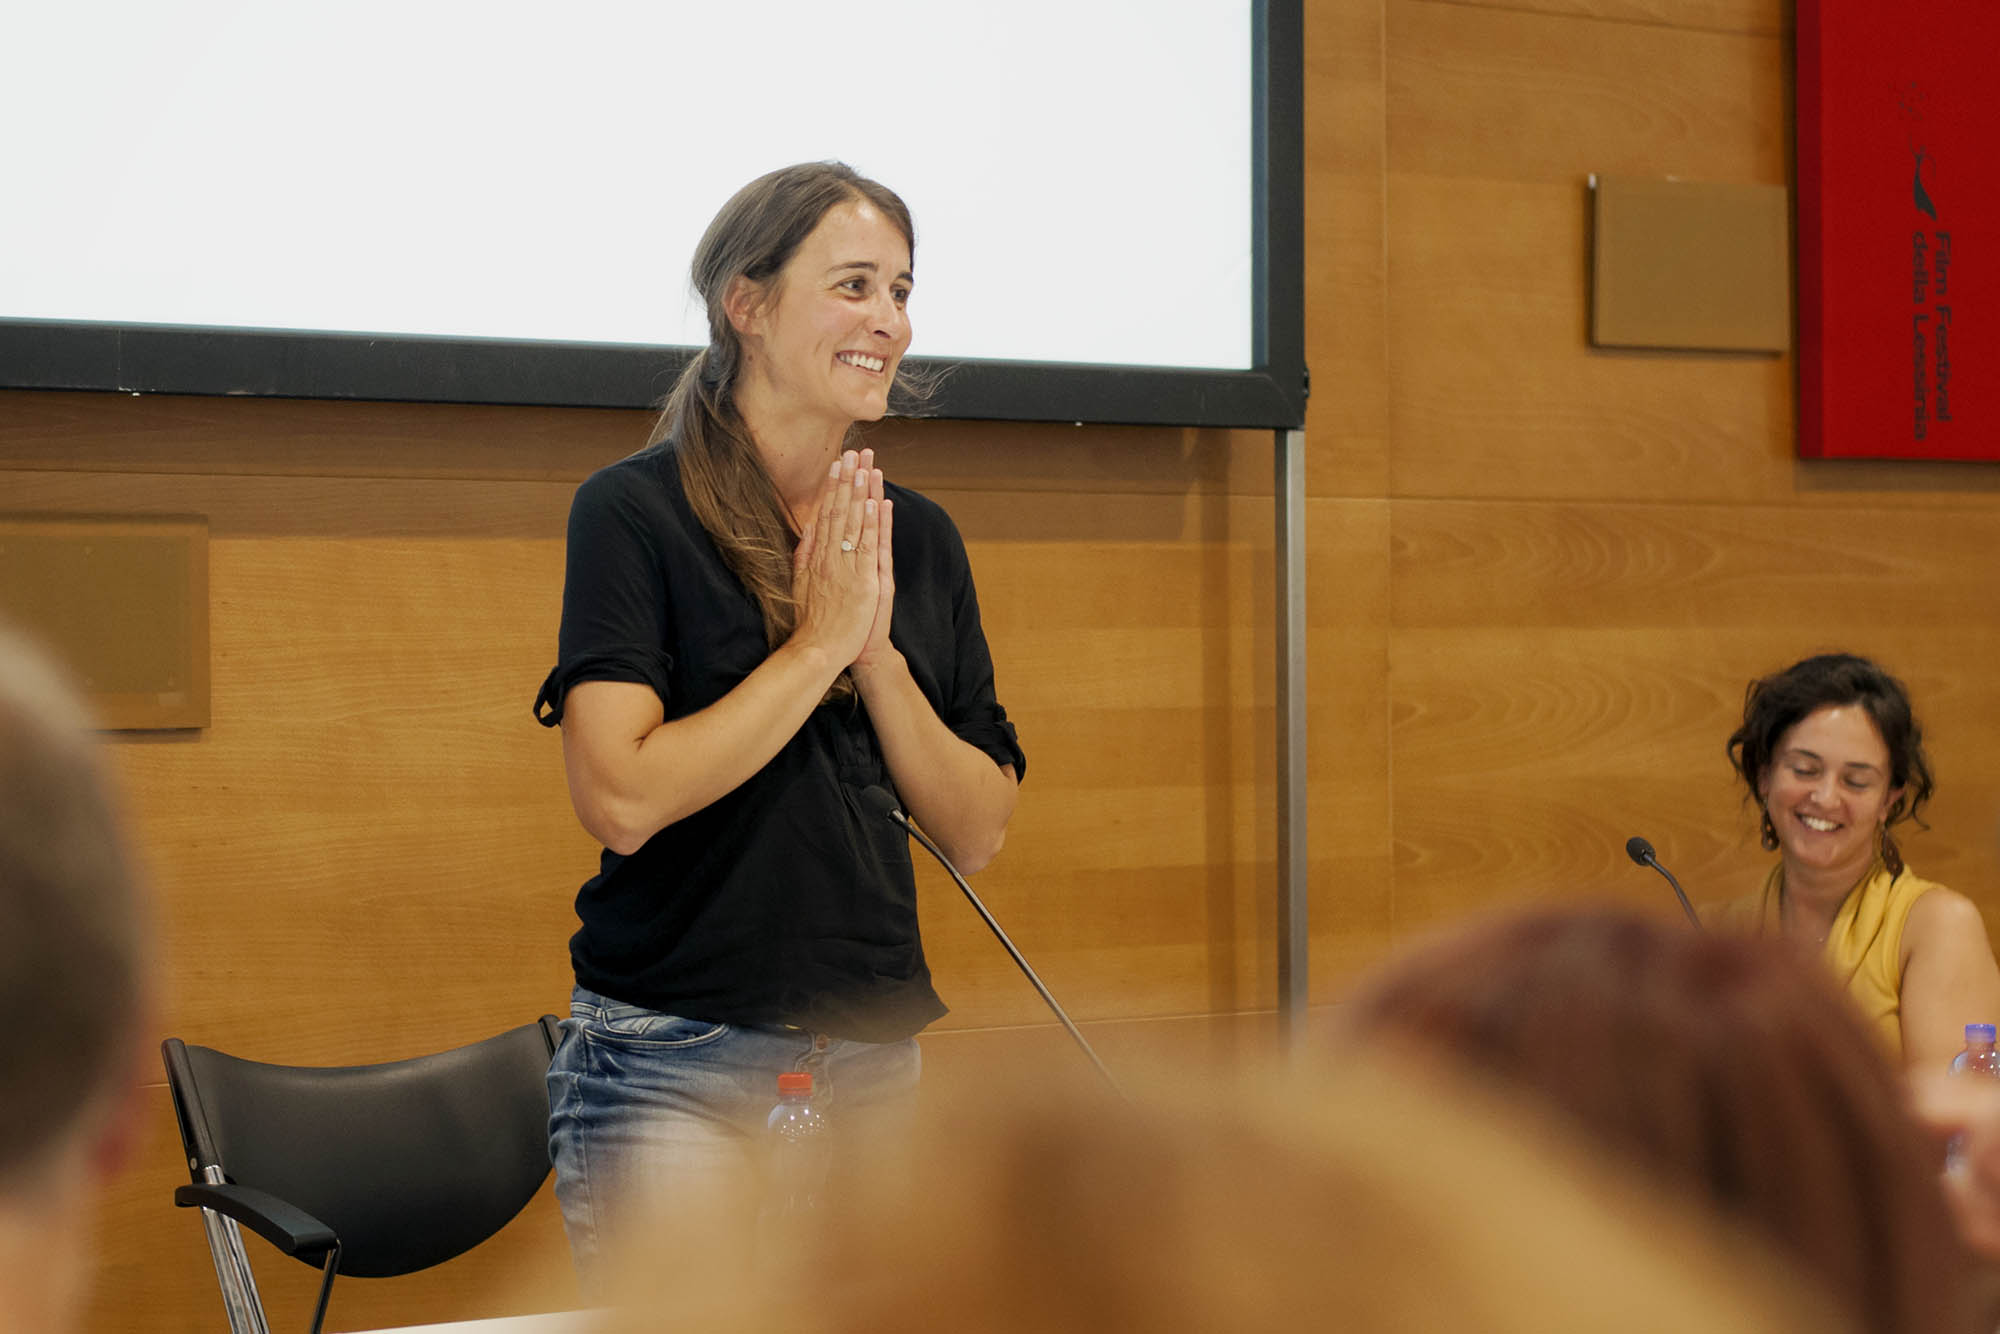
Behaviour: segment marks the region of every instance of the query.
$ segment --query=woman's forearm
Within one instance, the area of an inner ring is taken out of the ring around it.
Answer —
[[[723,698],[693,714],[666,722],[660,700],[650,687],[615,681],[586,681],[569,690],[563,725],[565,763],[573,805],[586,830],[614,852],[629,856],[659,830],[703,808],[738,787],[772,759],[801,728],[840,671],[822,651],[796,640],[778,649]]]
[[[856,665],[853,676],[905,809],[965,875],[986,867],[1000,851],[1019,790],[1010,766],[997,766],[990,756],[956,736],[941,720],[911,676],[901,653],[868,666]]]

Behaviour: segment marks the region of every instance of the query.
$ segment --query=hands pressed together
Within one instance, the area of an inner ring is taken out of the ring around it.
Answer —
[[[873,449],[844,452],[828,471],[813,519],[803,531],[794,556],[793,587],[801,612],[793,635],[822,648],[840,664],[863,670],[894,655],[889,636],[895,587],[892,547],[893,502],[885,497],[882,471],[874,466]]]

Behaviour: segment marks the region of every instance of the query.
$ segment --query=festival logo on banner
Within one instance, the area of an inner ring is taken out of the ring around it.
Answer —
[[[2000,117],[2000,81],[1981,68],[2000,47],[2000,6],[1985,0],[1928,0],[1912,9],[1801,0],[1798,9],[1799,454],[1808,457],[2000,459],[2000,427],[1980,387],[1992,383],[1996,274],[1981,260],[2000,248],[2000,177],[1989,138]]]
[[[1912,247],[1913,341],[1913,440],[1926,441],[1933,422],[1943,425],[1951,422],[1949,387],[1950,375],[1949,343],[1953,315],[1950,288],[1953,238],[1924,182],[1928,153],[1922,141],[1921,92],[1912,86],[1904,107],[1910,118],[1915,161],[1912,192],[1914,209],[1921,216],[1914,229]]]

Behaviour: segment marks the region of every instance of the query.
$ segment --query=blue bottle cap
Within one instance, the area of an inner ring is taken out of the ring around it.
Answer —
[[[1965,1025],[1965,1035],[1967,1042],[1974,1043],[1994,1044],[1996,1040],[1996,1025],[1988,1023],[1974,1023]]]

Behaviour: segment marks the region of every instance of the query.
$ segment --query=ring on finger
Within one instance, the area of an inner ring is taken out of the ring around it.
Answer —
[[[843,539],[840,545],[840,549],[845,553],[852,553],[856,548],[856,543],[850,540]]]

